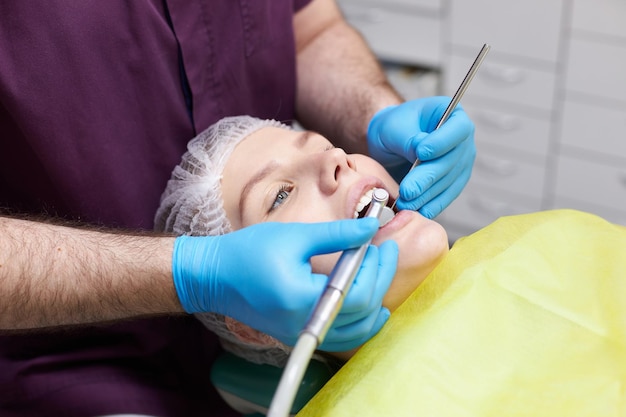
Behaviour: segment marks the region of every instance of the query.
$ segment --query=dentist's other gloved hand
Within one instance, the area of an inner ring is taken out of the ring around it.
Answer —
[[[435,131],[436,126],[451,100],[449,97],[431,97],[411,101],[381,109],[371,120],[368,129],[368,145],[370,155],[384,166],[388,171],[400,184],[400,194],[396,205],[400,209],[416,210],[426,217],[433,218],[439,214],[459,195],[469,180],[476,153],[474,141],[474,125],[459,104],[445,123]],[[407,175],[408,170],[417,158],[422,162]]]
[[[291,346],[295,344],[328,280],[326,275],[312,273],[310,261],[311,256],[335,252],[359,246],[374,235],[379,225],[377,219],[365,218],[324,223],[261,223],[221,236],[196,237],[182,236],[175,239],[172,268],[175,287],[183,308],[189,313],[210,312],[223,314],[270,335]],[[396,243],[389,241],[379,247],[370,246],[360,270],[345,300],[341,311],[327,335],[321,348],[331,351],[345,351],[359,346],[377,333],[389,316],[389,311],[382,307],[382,300],[393,278],[397,264],[398,249]]]

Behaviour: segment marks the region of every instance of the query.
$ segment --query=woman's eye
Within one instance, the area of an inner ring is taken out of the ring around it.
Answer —
[[[324,151],[328,151],[336,148],[335,147],[335,146],[331,144],[327,146],[324,150]]]
[[[289,196],[290,192],[290,189],[286,186],[281,186],[280,190],[278,191],[270,209],[270,212],[277,208],[286,201]]]

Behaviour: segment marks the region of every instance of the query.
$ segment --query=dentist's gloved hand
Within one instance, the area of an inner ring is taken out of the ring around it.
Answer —
[[[368,129],[368,145],[370,155],[384,166],[387,170],[400,184],[400,194],[396,205],[400,209],[416,210],[426,217],[433,218],[442,212],[461,192],[469,180],[476,153],[474,141],[474,125],[459,104],[445,123],[438,130],[434,130],[452,98],[446,97],[431,97],[411,101],[381,109],[371,120]],[[417,158],[422,162],[407,175],[409,168]]]
[[[377,219],[365,218],[324,223],[261,223],[221,236],[194,237],[182,236],[175,240],[172,265],[175,288],[183,308],[189,313],[212,312],[226,315],[293,346],[327,283],[327,276],[313,273],[309,261],[314,255],[336,252],[361,245],[374,235],[379,225]],[[396,243],[389,241],[379,247],[370,246],[360,270],[345,300],[341,311],[327,335],[321,348],[331,351],[345,351],[359,346],[377,333],[389,316],[389,311],[382,307],[382,300],[395,274],[398,252]]]

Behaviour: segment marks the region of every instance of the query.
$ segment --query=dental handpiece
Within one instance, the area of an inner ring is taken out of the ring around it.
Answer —
[[[322,343],[332,323],[338,314],[343,304],[343,301],[351,286],[355,278],[363,260],[371,240],[357,248],[347,250],[343,252],[331,273],[329,281],[308,322],[302,333],[309,333],[316,337],[318,341],[318,345]],[[389,197],[389,194],[384,189],[376,188],[373,192],[373,198],[365,217],[372,217],[380,219]]]
[[[460,101],[483,61],[490,48],[490,44],[484,44],[464,78],[460,85],[456,91],[434,130],[438,129],[445,123]],[[417,158],[412,165],[408,172],[412,170],[421,163]],[[399,198],[398,198],[392,203],[391,209],[395,208],[396,203]]]
[[[341,309],[344,299],[350,288],[359,270],[371,240],[357,248],[347,250],[343,252],[330,275],[329,281],[309,320],[300,335],[290,355],[267,413],[266,417],[287,417],[292,411],[292,407],[306,370],[315,350],[323,341],[330,327]],[[389,197],[389,195],[385,190],[376,188],[373,192],[373,199],[365,217],[374,217],[380,219]]]

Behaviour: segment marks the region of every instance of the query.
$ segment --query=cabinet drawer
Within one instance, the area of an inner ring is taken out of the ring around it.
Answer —
[[[543,160],[538,161],[533,158],[524,158],[514,151],[503,151],[487,147],[481,148],[479,144],[475,163],[472,172],[471,182],[475,184],[500,189],[533,198],[540,199],[543,193],[545,170],[545,165]]]
[[[491,104],[485,104],[470,100],[464,100],[463,107],[474,122],[476,127],[475,140],[478,147],[493,145],[502,146],[528,154],[533,155],[540,161],[544,161],[548,153],[549,138],[551,122],[546,118],[535,118]]]
[[[487,58],[474,78],[466,93],[467,97],[482,97],[510,103],[516,106],[525,106],[532,109],[538,109],[545,113],[552,110],[555,84],[555,75],[551,72],[532,69],[511,64],[499,63],[492,59]],[[461,56],[454,54],[450,56],[449,72],[444,76],[444,91],[449,95],[454,94],[473,62],[473,57]]]
[[[576,38],[571,41],[570,52],[568,56],[566,79],[566,90],[601,97],[619,100],[626,104],[626,45],[611,43],[601,43],[584,39]]]
[[[561,156],[559,160],[555,193],[557,201],[564,199],[571,201],[587,202],[596,206],[611,208],[615,210],[626,210],[626,165],[611,165],[588,161],[567,156]]]
[[[411,100],[439,94],[439,74],[432,71],[424,71],[411,66],[405,66],[397,64],[384,63],[383,68],[391,85],[395,88],[402,97],[407,100]]]
[[[340,6],[346,18],[355,28],[359,30],[378,57],[389,60],[431,66],[439,66],[441,61],[440,44],[440,19],[436,16],[424,16],[393,10],[389,7],[368,5],[354,0],[345,0],[340,2]]]
[[[626,107],[618,109],[568,100],[564,104],[564,109],[560,141],[562,145],[568,146],[597,153],[603,153],[613,157],[623,158],[626,167]]]
[[[469,184],[460,195],[436,220],[447,229],[454,230],[461,230],[463,234],[468,234],[486,226],[503,216],[540,211],[540,200],[520,196],[504,191],[491,189],[473,184]],[[457,240],[459,233],[449,233],[450,240]]]
[[[536,59],[556,64],[559,41],[562,7],[563,0],[527,0],[523,1],[503,0],[498,1],[486,0],[452,0],[450,7],[450,18],[451,42],[455,45],[460,45],[474,48],[479,47],[484,43],[491,44],[493,48],[490,54],[494,56],[501,54]]]
[[[574,30],[578,30],[626,38],[626,3],[622,0],[575,0],[573,9],[572,26]]]

